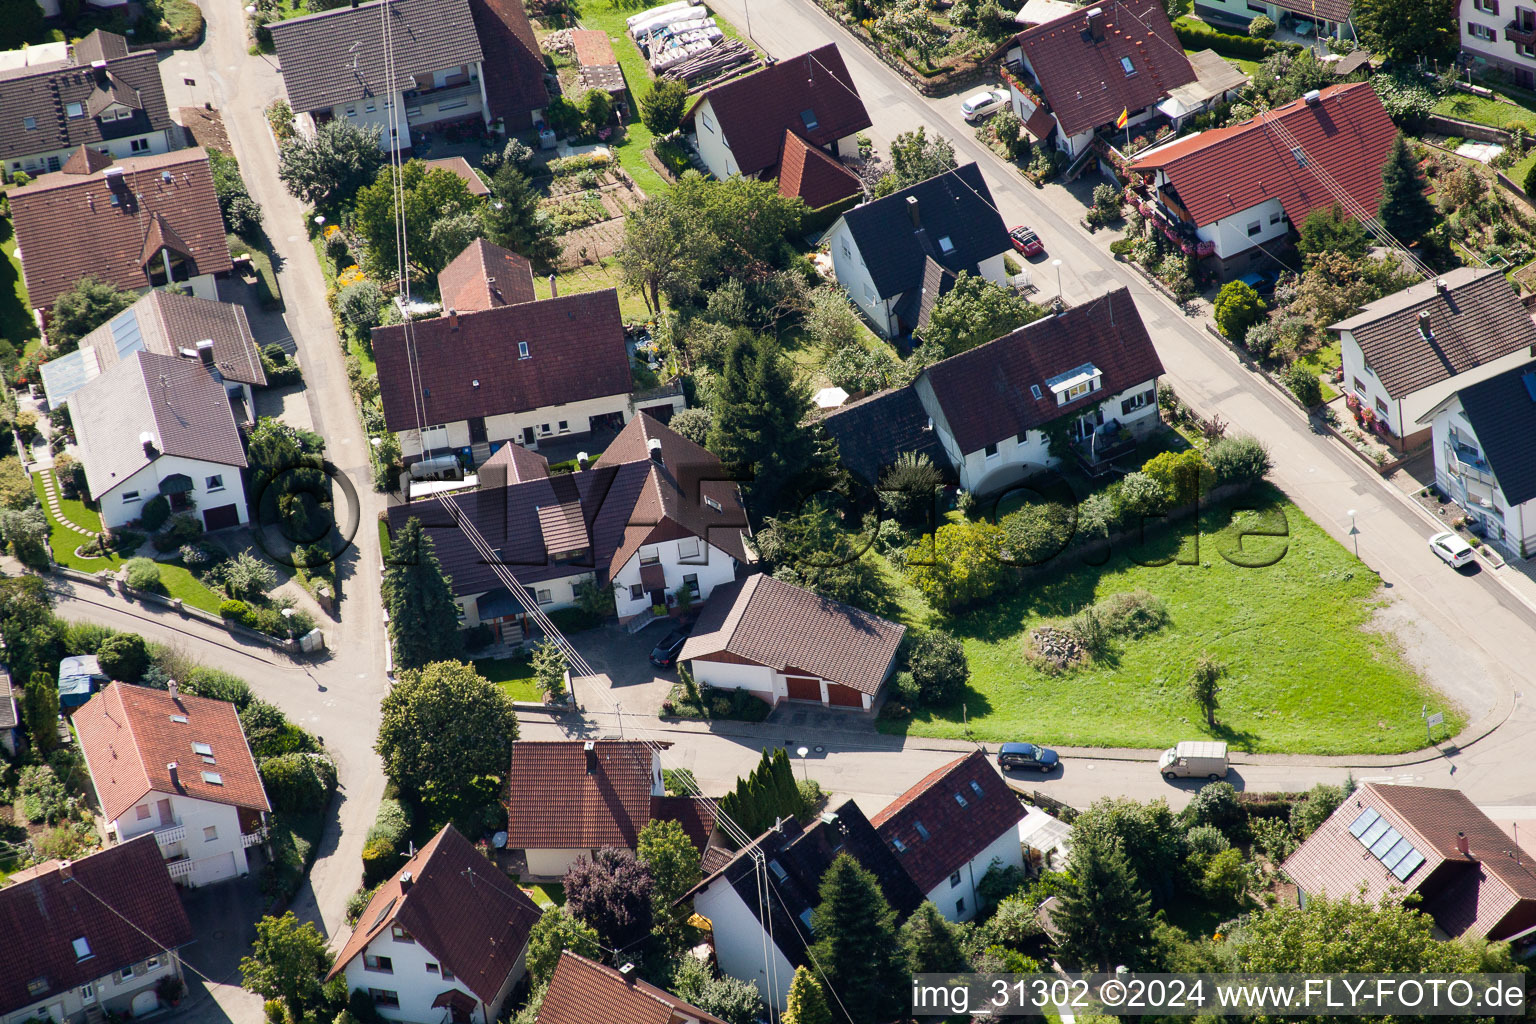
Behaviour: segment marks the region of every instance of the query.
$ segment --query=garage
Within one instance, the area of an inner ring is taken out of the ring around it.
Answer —
[[[850,687],[835,683],[828,683],[828,703],[832,706],[862,709],[863,705],[862,694],[857,690]]]
[[[821,683],[818,678],[810,677],[785,676],[788,699],[821,703]]]
[[[228,504],[205,510],[203,514],[205,529],[210,532],[239,525],[239,513],[236,504]]]

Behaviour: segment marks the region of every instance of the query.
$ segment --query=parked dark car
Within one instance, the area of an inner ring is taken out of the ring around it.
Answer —
[[[1000,748],[997,757],[998,767],[1005,772],[1015,769],[1032,770],[1048,773],[1058,767],[1060,762],[1059,755],[1054,750],[1025,742],[1004,743]]]
[[[679,654],[691,631],[691,627],[683,626],[675,629],[659,642],[650,655],[650,660],[653,665],[659,668],[669,669],[675,666]]]

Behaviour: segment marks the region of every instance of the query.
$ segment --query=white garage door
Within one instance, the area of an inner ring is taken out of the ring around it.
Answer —
[[[199,886],[221,881],[235,876],[237,872],[234,852],[229,852],[199,862],[194,869],[190,879],[193,884]]]

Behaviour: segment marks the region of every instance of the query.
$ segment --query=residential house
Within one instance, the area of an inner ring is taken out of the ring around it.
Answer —
[[[259,349],[254,339],[244,309],[240,304],[219,302],[176,292],[151,290],[131,306],[83,337],[75,351],[41,365],[41,377],[50,410],[60,407],[75,392],[138,351],[146,351],[169,357],[200,358],[209,374],[242,400],[248,417],[254,409],[252,389],[267,385]]]
[[[7,190],[28,295],[34,310],[49,310],[58,296],[88,274],[125,290],[142,291],[175,283],[199,298],[217,299],[215,277],[225,275],[233,268],[206,152],[196,148],[155,155],[128,157],[116,162],[83,146],[57,172],[45,174],[26,186]]]
[[[110,530],[140,519],[144,503],[159,495],[166,496],[173,512],[196,511],[208,532],[245,524],[250,520],[242,473],[248,464],[226,386],[215,379],[201,359],[139,350],[73,393],[68,402],[90,493],[99,504],[101,521]]]
[[[1527,363],[1536,353],[1536,325],[1503,274],[1496,270],[1463,267],[1366,304],[1358,313],[1327,327],[1340,341],[1345,392],[1380,421],[1401,448],[1427,439],[1429,427],[1417,421],[1457,390]]]
[[[50,861],[12,876],[10,885],[0,890],[0,934],[7,937],[5,958],[0,963],[0,1022],[15,1024],[38,1019],[67,1024],[103,1019],[105,1014],[143,1018],[162,1008],[156,988],[167,980],[183,978],[179,949],[194,940],[194,933],[153,840],[145,836],[72,861]]]
[[[744,689],[770,706],[788,700],[867,711],[873,710],[881,699],[906,627],[762,573],[722,585],[701,615],[678,657],[688,662],[697,682],[721,689]]]
[[[25,730],[8,669],[0,665],[0,750],[8,757],[14,757],[19,750]]]
[[[588,581],[614,588],[619,621],[629,622],[677,604],[678,590],[686,590],[694,602],[708,599],[715,588],[734,579],[737,566],[754,560],[745,543],[749,530],[736,483],[716,457],[643,413],[634,417],[593,464],[578,472],[544,477],[537,463],[526,461],[480,474],[476,491],[414,501],[389,508],[390,529],[397,530],[413,517],[432,530],[438,558],[450,580],[466,627],[489,623],[504,639],[521,637],[527,608],[535,602],[545,612],[574,605],[576,588]],[[469,521],[491,547],[500,550],[501,562],[491,565],[458,526]],[[518,596],[509,591],[511,584],[523,589]]]
[[[775,1018],[784,1011],[786,995],[796,967],[809,963],[806,948],[814,942],[811,924],[822,877],[838,855],[847,853],[873,874],[900,921],[920,905],[924,896],[854,801],[848,800],[803,828],[794,818],[763,834],[702,880],[682,899],[691,900],[696,913],[710,922],[716,959],[723,973],[755,984]]]
[[[73,44],[57,43],[0,53],[0,165],[12,175],[23,171],[30,176],[59,171],[72,152],[84,146],[115,159],[168,152],[182,144],[182,132],[170,117],[159,72],[157,54],[152,50],[130,51],[125,37],[98,29]]]
[[[1457,503],[1468,514],[1472,529],[1508,555],[1526,558],[1536,555],[1536,449],[1530,442],[1536,435],[1536,363],[1529,363],[1461,388],[1416,421],[1431,426],[1437,488]]]
[[[1176,36],[1160,0],[1107,0],[1065,17],[1054,18],[1020,32],[1000,49],[1014,110],[1036,142],[1049,142],[1075,160],[1088,150],[1097,131],[1115,131],[1123,113],[1131,130],[1158,115],[1157,105],[1177,87],[1194,83],[1197,76]]]
[[[786,198],[799,197],[812,213],[820,211],[825,218],[863,195],[863,184],[859,176],[824,150],[811,145],[790,129],[786,128],[778,175],[779,193]]]
[[[1373,903],[1393,889],[1419,896],[1418,908],[1432,918],[1442,936],[1506,940],[1536,928],[1536,863],[1460,791],[1453,789],[1364,783],[1282,864],[1282,871],[1295,883],[1303,906],[1310,897],[1361,898]]]
[[[1208,49],[1187,54],[1190,65],[1195,74],[1195,81],[1168,89],[1168,98],[1157,103],[1157,112],[1168,118],[1170,124],[1176,132],[1190,119],[1211,109],[1215,104],[1235,100],[1249,81],[1248,76],[1236,65],[1225,59],[1213,50]]]
[[[722,1020],[635,976],[633,970],[616,970],[565,949],[561,954],[537,1016],[538,1024],[726,1024]]]
[[[961,270],[999,284],[1006,283],[1005,258],[1012,250],[1007,231],[978,165],[971,163],[848,210],[826,233],[836,278],[877,332],[886,337],[902,336],[924,325],[933,304]]]
[[[536,299],[531,263],[523,256],[482,239],[476,239],[439,272],[438,282],[443,308],[463,313],[476,312],[496,307],[532,302]]]
[[[1381,172],[1398,132],[1369,82],[1329,86],[1232,126],[1195,133],[1138,155],[1131,165],[1131,198],[1162,232],[1189,254],[1210,259],[1222,274],[1237,274],[1275,262],[1275,251],[1314,209],[1329,209],[1339,200],[1332,189],[1337,186],[1351,201],[1349,205],[1374,217],[1380,199]]]
[[[1280,30],[1304,38],[1321,36],[1342,40],[1358,38],[1351,17],[1352,0],[1195,0],[1195,14],[1219,30],[1246,34],[1248,24],[1257,16],[1267,16]]]
[[[374,893],[338,955],[325,981],[344,976],[348,990],[366,992],[383,1020],[465,1024],[490,1024],[498,1018],[508,996],[525,975],[528,938],[541,913],[534,901],[450,824],[410,857],[406,864]]]
[[[590,856],[602,848],[636,849],[640,831],[652,820],[677,821],[702,854],[707,849],[714,831],[714,803],[691,796],[665,795],[659,754],[671,743],[611,740],[517,741],[513,746],[509,782],[507,849],[523,853],[527,877],[560,879],[579,856]]]
[[[686,113],[683,125],[693,132],[696,149],[707,170],[721,180],[734,174],[780,180],[781,192],[801,195],[813,209],[824,204],[824,177],[833,178],[830,172],[819,171],[810,179],[802,179],[806,192],[785,192],[781,165],[797,166],[806,159],[792,139],[829,156],[829,162],[858,156],[857,135],[872,124],[836,44],[829,44],[702,91]]]
[[[548,101],[542,78],[543,68],[525,11],[511,0],[376,0],[271,24],[270,28],[291,106],[307,130],[340,118],[360,126],[378,126],[383,147],[412,147],[412,132],[436,131],[467,122],[517,131],[531,127]],[[389,20],[381,16],[387,4]]]
[[[929,415],[915,389],[904,387],[873,394],[830,411],[818,422],[837,443],[841,464],[852,474],[868,486],[878,487],[886,469],[895,463],[900,454],[908,452],[925,457],[942,473],[953,479],[953,472]]]
[[[173,881],[195,887],[249,873],[248,849],[264,840],[270,807],[233,703],[179,693],[173,682],[168,692],[114,681],[71,716],[110,840],[121,843],[152,832]]]
[[[1024,868],[1018,828],[1026,813],[1024,806],[993,767],[984,751],[977,750],[930,773],[877,814],[871,822],[917,886],[948,920],[960,922],[969,920],[982,908],[977,886],[990,869]]]
[[[493,446],[510,440],[535,449],[543,442],[598,432],[597,446],[632,417],[636,407],[667,418],[685,402],[678,386],[632,397],[633,382],[616,291],[610,289],[535,301],[516,301],[526,292],[515,269],[487,275],[497,279],[495,286],[475,283],[475,261],[497,261],[492,248],[475,245],[451,264],[446,294],[463,295],[467,282],[476,309],[464,312],[450,306],[442,317],[413,323],[408,335],[403,324],[373,328],[372,335],[386,425],[397,434],[405,461],[460,452],[477,464],[487,459]]]
[[[1457,20],[1459,24],[1461,53],[1476,65],[1501,71],[1508,75],[1516,86],[1525,89],[1536,89],[1536,11],[1528,2],[1523,4],[1510,0],[1459,0]]]

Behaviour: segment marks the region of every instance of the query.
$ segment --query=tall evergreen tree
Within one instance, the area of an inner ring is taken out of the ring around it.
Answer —
[[[780,747],[775,749],[768,763],[769,771],[777,797],[780,814],[786,816],[798,816],[803,812],[799,792],[784,748]]]
[[[1403,136],[1398,134],[1382,172],[1382,189],[1379,206],[1379,216],[1384,227],[1403,244],[1408,245],[1420,239],[1435,225],[1437,218],[1436,211],[1425,193],[1427,187],[1424,177]]]
[[[391,541],[391,563],[386,567],[385,579],[395,666],[397,670],[418,668],[433,662],[459,659],[462,649],[456,606],[450,584],[435,555],[433,542],[425,533],[419,520],[412,516]]]
[[[1151,943],[1152,922],[1150,897],[1137,883],[1129,862],[1117,843],[1097,841],[1084,836],[1085,842],[1075,839],[1070,864],[1070,882],[1061,897],[1061,905],[1052,918],[1060,930],[1058,945],[1065,959],[1086,970],[1107,970],[1122,964],[1135,968],[1141,966]]]
[[[970,967],[962,945],[964,931],[961,926],[946,920],[931,901],[924,901],[900,928],[900,942],[908,969],[913,973],[932,973],[949,974],[967,971]]]
[[[734,466],[750,479],[743,482],[751,511],[758,517],[774,512],[782,503],[792,501],[795,489],[808,493],[820,487],[809,483],[828,471],[809,432],[800,425],[810,410],[810,398],[773,339],[739,329],[730,340],[711,413],[714,417],[706,446],[728,465]]]
[[[786,999],[786,1008],[780,1019],[781,1024],[833,1024],[833,1017],[820,984],[808,968],[802,965],[796,968]]]
[[[817,937],[811,952],[832,990],[838,994],[840,1006],[850,1024],[874,1024],[892,1019],[904,1009],[907,973],[897,936],[895,912],[890,908],[875,876],[845,852],[837,857],[822,878],[819,891],[820,902],[812,914],[812,933]]]
[[[58,742],[57,730],[60,704],[57,686],[51,673],[45,670],[37,670],[31,675],[23,698],[23,716],[34,751],[39,754],[45,754],[54,749]]]

